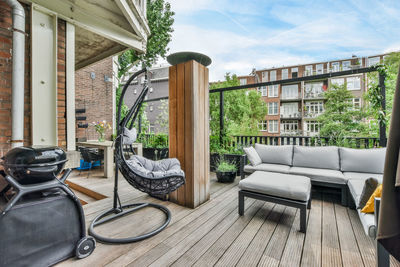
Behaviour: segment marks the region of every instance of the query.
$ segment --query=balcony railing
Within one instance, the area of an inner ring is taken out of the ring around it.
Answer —
[[[306,111],[304,114],[304,118],[315,118],[321,115],[323,113],[321,112],[322,113],[308,112]]]
[[[313,71],[307,70],[303,71],[303,77],[328,73],[337,72],[341,71],[358,69],[362,67],[364,67],[360,65],[351,65],[347,67],[340,66],[339,68],[326,68],[318,71],[316,70],[311,70]]]
[[[296,95],[290,96],[281,95],[281,100],[299,100],[301,99],[300,95]]]
[[[380,146],[379,142],[379,138],[371,137],[353,137],[343,138],[336,140],[332,138],[328,137],[310,136],[233,136],[233,140],[232,146],[248,146],[257,143],[271,145],[278,145],[295,144],[305,146],[329,146],[334,145],[346,147],[359,148],[374,148]]]
[[[298,113],[287,114],[283,113],[285,114],[280,114],[280,118],[283,119],[301,119],[302,115],[299,111]]]
[[[304,95],[304,99],[323,99],[324,97],[324,92],[305,92]]]

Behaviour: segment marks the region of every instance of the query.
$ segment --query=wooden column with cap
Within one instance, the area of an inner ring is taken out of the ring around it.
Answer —
[[[209,186],[210,188],[209,173],[210,169],[209,162],[209,105],[208,68],[193,60],[185,62],[169,67],[169,157],[175,157],[179,159],[182,168],[185,172],[186,178],[186,184],[170,195],[170,200],[186,207],[194,208],[209,200],[210,195]]]

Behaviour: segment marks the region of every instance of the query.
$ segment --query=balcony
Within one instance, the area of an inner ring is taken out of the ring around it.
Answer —
[[[301,99],[302,98],[298,95],[292,95],[294,96],[290,95],[290,96],[281,95],[281,102],[287,102],[300,101]]]
[[[304,114],[304,118],[316,118],[322,114],[322,113],[311,112],[305,111]]]
[[[304,95],[304,99],[314,99],[312,100],[319,99],[324,99],[324,92],[305,92]]]
[[[299,112],[295,113],[287,114],[280,114],[280,118],[283,119],[290,119],[288,120],[293,119],[298,120],[302,118],[302,114]]]

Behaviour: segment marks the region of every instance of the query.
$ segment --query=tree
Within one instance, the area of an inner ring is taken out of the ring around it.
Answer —
[[[232,91],[224,92],[224,116],[225,136],[240,135],[240,134],[251,135],[257,135],[259,131],[258,128],[258,122],[264,119],[267,112],[267,108],[265,103],[258,92],[254,90],[236,90]],[[219,135],[219,93],[212,93],[210,96],[210,129],[212,135]],[[228,72],[225,76],[225,81],[212,84],[209,89],[228,87],[239,85],[239,81],[236,75],[230,75]]]
[[[379,136],[379,124],[381,120],[385,121],[387,126],[387,130],[389,129],[390,119],[392,113],[392,109],[393,101],[397,78],[400,62],[400,52],[394,52],[386,56],[382,65],[378,65],[378,72],[368,74],[368,90],[364,96],[365,100],[369,103],[368,107],[368,113],[372,118],[370,121],[372,135]],[[386,109],[384,113],[381,107],[381,103],[382,99],[381,90],[379,86],[379,78],[378,73],[385,75],[386,101]]]
[[[147,18],[150,31],[150,35],[147,40],[146,53],[144,54],[138,54],[136,50],[131,49],[124,52],[118,59],[119,63],[118,76],[120,78],[133,66],[137,66],[142,63],[144,65],[148,67],[156,63],[159,57],[164,58],[169,50],[168,45],[172,39],[171,34],[173,30],[172,26],[174,22],[174,18],[173,17],[175,13],[171,10],[171,4],[162,0],[147,0]]]
[[[346,137],[359,136],[365,134],[368,128],[366,123],[364,122],[365,114],[362,109],[357,109],[353,108],[352,100],[353,96],[351,92],[347,89],[347,85],[345,84],[341,86],[332,85],[327,92],[323,93],[326,99],[324,113],[317,118],[320,124],[320,135],[323,136],[330,137],[334,143],[338,143]]]

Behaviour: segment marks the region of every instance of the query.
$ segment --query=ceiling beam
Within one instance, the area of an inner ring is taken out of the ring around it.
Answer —
[[[126,47],[120,45],[116,45],[110,49],[108,49],[105,51],[96,55],[97,56],[91,57],[81,62],[77,62],[75,66],[75,70],[78,70],[82,68],[90,65],[99,61],[103,59],[119,53],[127,49]]]

